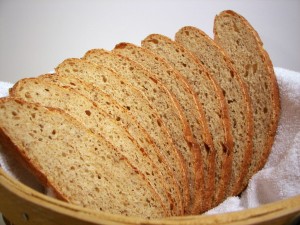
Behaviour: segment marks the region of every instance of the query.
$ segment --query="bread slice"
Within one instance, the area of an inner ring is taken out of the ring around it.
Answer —
[[[146,48],[166,59],[171,65],[185,76],[196,93],[203,107],[205,114],[213,140],[214,145],[216,152],[216,177],[215,175],[216,188],[212,206],[214,206],[224,200],[225,194],[225,189],[227,188],[231,175],[232,151],[232,137],[229,124],[228,107],[226,102],[225,102],[223,94],[218,84],[210,75],[195,56],[178,43],[162,35],[156,34],[151,34],[142,41],[142,47]]]
[[[254,122],[253,155],[248,175],[244,181],[244,188],[248,181],[254,173],[261,169],[264,165],[270,152],[274,139],[278,123],[280,111],[280,105],[278,85],[275,77],[272,63],[267,53],[263,48],[263,44],[255,30],[244,17],[232,11],[224,11],[215,17],[214,28],[214,37],[216,42],[225,49],[235,67],[244,80],[248,87],[252,103]]]
[[[213,186],[214,184],[214,153],[212,140],[205,117],[202,106],[198,100],[196,95],[191,87],[183,76],[164,60],[164,59],[148,50],[129,43],[121,43],[116,45],[113,51],[127,57],[140,64],[153,73],[175,96],[178,100],[183,110],[191,129],[192,133],[197,145],[199,146],[199,151],[196,153],[201,155],[196,157],[204,160],[195,160],[194,164],[200,164],[200,166],[204,171],[204,175],[196,170],[199,166],[195,166],[195,195],[194,204],[202,204],[202,210],[206,209],[207,198],[212,195]],[[205,188],[198,188],[201,186],[205,186]],[[204,193],[206,197],[203,197]]]
[[[12,98],[1,98],[0,103],[0,137],[1,143],[4,143],[7,151],[15,151],[31,168],[44,184],[53,188],[57,194],[67,201],[84,207],[112,213],[149,218],[159,218],[168,216],[158,196],[137,169],[130,164],[127,159],[111,144],[102,137],[91,132],[67,114],[60,110],[52,108],[47,108],[37,104],[30,103]]]
[[[251,162],[253,143],[253,123],[252,106],[250,100],[250,96],[246,85],[231,63],[229,57],[224,52],[207,34],[195,27],[183,27],[175,34],[175,40],[180,43],[194,54],[208,70],[220,85],[224,93],[224,97],[228,104],[230,123],[234,141],[233,154],[232,173],[231,184],[228,191],[227,190],[228,195],[238,195],[242,190],[242,181],[247,173],[249,164]]]
[[[66,87],[62,87],[56,84],[47,82],[40,77],[20,80],[14,85],[10,92],[11,96],[19,98],[29,102],[34,102],[39,103],[44,106],[62,109],[79,121],[86,127],[90,129],[94,133],[101,135],[108,141],[113,144],[116,148],[120,150],[121,154],[128,158],[129,162],[143,174],[150,184],[160,196],[170,215],[181,215],[182,213],[177,206],[174,206],[176,199],[172,200],[170,196],[171,194],[170,190],[164,182],[163,176],[143,148],[141,148],[132,136],[128,133],[126,129],[118,125],[112,117],[104,111],[98,107],[96,103],[90,100],[73,89]]]
[[[191,203],[196,197],[195,192],[195,172],[199,173],[198,179],[199,178],[203,177],[200,154],[199,153],[199,149],[192,135],[188,122],[178,101],[174,96],[157,77],[155,74],[151,73],[139,64],[133,61],[128,58],[113,52],[110,52],[103,49],[94,49],[87,52],[83,58],[88,61],[110,68],[124,76],[127,80],[145,95],[157,111],[165,125],[169,130],[169,132],[176,146],[181,153],[187,165],[190,191],[190,199]],[[198,198],[203,199],[203,195],[201,190],[203,190],[202,183],[198,187],[201,193],[197,192]]]
[[[72,76],[54,75],[45,74],[38,77],[45,82],[58,85],[61,87],[68,87],[84,96],[95,103],[97,107],[104,111],[109,117],[113,118],[115,123],[127,130],[130,135],[139,146],[142,153],[146,158],[150,158],[157,168],[157,171],[153,174],[163,177],[166,188],[165,194],[168,194],[173,201],[173,205],[170,207],[175,211],[177,211],[176,215],[181,215],[183,212],[182,200],[178,185],[174,178],[174,175],[166,162],[166,160],[159,150],[154,144],[153,141],[149,135],[139,124],[134,117],[130,114],[120,105],[116,102],[108,95],[101,91],[100,89]],[[143,160],[139,163],[149,162],[147,160]]]
[[[56,68],[56,73],[59,75],[65,75],[78,77],[88,82],[92,82],[103,91],[108,94],[131,113],[148,133],[159,148],[162,154],[166,159],[175,176],[176,180],[178,181],[183,200],[184,205],[188,205],[189,199],[189,192],[186,167],[182,156],[178,150],[174,145],[166,127],[157,112],[152,106],[142,93],[129,84],[128,81],[116,73],[109,69],[80,59],[67,59]]]

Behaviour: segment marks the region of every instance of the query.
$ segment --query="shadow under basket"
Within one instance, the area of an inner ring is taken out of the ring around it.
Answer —
[[[134,217],[130,217],[94,211],[60,201],[42,194],[26,186],[13,178],[0,168],[0,210],[4,217],[5,223],[17,225],[25,224],[40,225],[52,225],[56,224],[67,225],[96,225],[141,224],[178,225],[182,224],[187,225],[197,224],[206,225],[234,225],[267,224],[278,225],[285,224],[296,225],[300,224],[300,195],[287,199],[262,206],[257,208],[244,210],[237,212],[213,215],[185,216],[150,220]]]

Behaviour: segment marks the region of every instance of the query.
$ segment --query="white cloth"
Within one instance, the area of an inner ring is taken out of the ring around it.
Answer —
[[[294,196],[300,195],[300,73],[299,73],[281,68],[275,68],[275,72],[280,91],[281,105],[281,113],[277,132],[271,153],[264,168],[254,175],[249,182],[247,189],[242,193],[241,198],[235,197],[230,197],[217,207],[207,212],[207,214],[212,214],[236,211],[244,209],[257,207],[261,205]]]
[[[275,72],[279,86],[281,101],[281,113],[279,125],[272,150],[267,162],[264,168],[252,177],[246,190],[242,193],[241,197],[228,197],[225,201],[215,208],[207,212],[207,214],[213,214],[237,211],[249,208],[257,207],[261,205],[297,195],[300,195],[300,73],[295,72],[280,68],[275,68]],[[41,188],[35,182],[34,178],[30,178],[27,172],[24,177],[25,171],[22,167],[16,169],[18,164],[13,159],[5,154],[0,147],[0,165],[9,173],[18,179],[36,189]],[[7,91],[12,84],[0,82],[0,97],[7,95]]]

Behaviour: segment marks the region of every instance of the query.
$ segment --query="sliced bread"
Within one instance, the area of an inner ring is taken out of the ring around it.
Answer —
[[[253,111],[254,124],[253,147],[253,154],[248,175],[245,178],[243,185],[246,186],[251,176],[263,167],[271,150],[275,135],[278,123],[280,111],[280,103],[278,86],[274,72],[272,63],[268,54],[263,48],[263,44],[255,30],[244,17],[230,10],[222,12],[215,17],[214,28],[214,39],[227,53],[231,59],[236,69],[247,85],[250,94]]]
[[[138,172],[118,150],[101,136],[94,134],[84,127],[79,122],[62,111],[57,109],[44,107],[39,104],[30,103],[12,98],[2,98],[0,101],[0,135],[1,143],[5,144],[7,151],[13,151],[24,160],[45,185],[52,187],[59,196],[67,201],[77,205],[89,208],[112,213],[150,218],[155,218],[168,216],[157,194],[148,184],[143,175]]]
[[[185,160],[187,167],[190,192],[190,202],[193,203],[193,200],[198,198],[202,200],[203,198],[202,190],[205,190],[202,186],[203,182],[197,181],[200,184],[198,188],[198,196],[195,195],[195,175],[197,170],[198,175],[197,178],[199,179],[203,177],[202,166],[199,149],[194,139],[186,118],[178,101],[159,79],[156,75],[147,70],[139,64],[133,61],[128,58],[116,53],[107,51],[103,49],[94,49],[89,51],[84,55],[83,59],[112,69],[125,77],[133,85],[144,94],[155,109],[156,109],[162,120],[168,129],[173,141]]]
[[[131,114],[108,95],[103,92],[98,88],[73,76],[55,75],[49,74],[45,74],[38,77],[45,82],[58,85],[62,87],[68,87],[74,90],[87,98],[92,101],[107,114],[112,118],[113,118],[115,123],[127,130],[129,134],[133,137],[140,147],[142,152],[145,156],[150,158],[157,168],[157,173],[163,177],[167,190],[166,194],[169,192],[172,199],[174,203],[174,210],[177,209],[178,213],[183,213],[182,199],[177,182],[175,180],[174,175],[168,165],[165,158],[161,153],[147,132],[145,131]]]
[[[253,123],[252,106],[250,100],[250,96],[246,85],[231,63],[229,57],[224,52],[209,36],[199,29],[194,27],[183,27],[175,34],[175,40],[183,45],[184,47],[192,52],[208,70],[220,85],[224,94],[225,99],[228,104],[230,123],[234,142],[231,185],[227,191],[227,195],[238,195],[242,190],[242,181],[247,173],[249,164],[251,162],[253,142],[252,144],[253,132]]]
[[[176,179],[178,181],[180,190],[183,198],[183,202],[186,207],[189,203],[189,188],[187,176],[187,169],[183,158],[179,151],[174,144],[167,128],[155,109],[140,91],[139,91],[120,75],[109,69],[81,59],[67,59],[56,68],[56,73],[59,75],[66,75],[78,77],[88,82],[92,82],[103,91],[108,94],[129,111],[149,134],[160,150],[162,155],[166,158],[168,164],[173,171]]]
[[[198,166],[195,166],[195,198],[193,204],[202,204],[202,210],[206,209],[207,198],[212,195],[214,180],[214,163],[215,152],[213,149],[212,138],[210,133],[208,127],[202,107],[194,91],[184,77],[162,58],[159,55],[155,54],[149,50],[129,43],[121,43],[116,45],[113,51],[117,53],[125,56],[140,64],[153,73],[175,96],[178,100],[183,110],[191,129],[192,133],[197,145],[199,146],[199,150],[197,154],[201,154],[202,161],[199,160],[193,163],[203,163],[202,167],[204,174],[197,171]],[[198,187],[205,185],[204,190]],[[205,198],[201,192],[201,191],[205,191]]]
[[[11,96],[22,99],[25,101],[39,103],[44,106],[62,109],[76,119],[93,132],[102,136],[119,150],[121,154],[125,156],[133,166],[139,170],[143,174],[150,184],[160,196],[170,215],[181,215],[182,213],[177,206],[174,206],[176,199],[172,200],[169,196],[172,194],[168,191],[172,188],[167,188],[162,179],[164,179],[153,162],[149,157],[145,150],[140,147],[132,136],[123,127],[118,125],[108,114],[98,107],[96,103],[88,99],[73,89],[68,87],[62,87],[53,83],[46,82],[42,78],[29,78],[18,81],[13,87],[10,92]]]
[[[229,122],[228,107],[221,89],[218,84],[194,55],[183,47],[183,46],[167,37],[157,34],[151,34],[142,41],[142,47],[146,48],[150,50],[164,58],[176,69],[184,76],[185,76],[197,95],[203,107],[205,114],[213,140],[214,145],[216,152],[216,173],[215,177],[216,187],[215,194],[212,198],[213,202],[209,205],[214,206],[220,203],[225,198],[225,191],[228,185],[231,176],[232,150],[232,137]]]

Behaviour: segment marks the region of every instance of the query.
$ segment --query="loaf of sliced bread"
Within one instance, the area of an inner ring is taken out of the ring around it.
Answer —
[[[202,210],[206,209],[207,198],[212,195],[214,180],[214,155],[215,151],[213,150],[212,137],[211,137],[202,107],[194,91],[183,76],[162,58],[149,50],[129,43],[121,43],[116,45],[113,51],[117,53],[125,56],[140,64],[153,73],[175,96],[178,100],[184,112],[196,143],[199,147],[199,151],[196,153],[201,155],[196,157],[208,160],[196,160],[192,163],[202,163],[201,167],[202,167],[204,174],[198,171],[199,166],[195,166],[195,198],[192,204],[202,204]],[[198,187],[204,185],[204,190]],[[204,193],[206,197],[202,197]]]
[[[166,188],[167,185],[164,184],[164,179],[159,171],[144,149],[139,146],[133,137],[129,134],[127,130],[117,124],[108,114],[98,107],[96,103],[88,99],[73,89],[66,87],[62,87],[55,84],[44,81],[42,78],[29,78],[18,81],[10,91],[11,96],[22,99],[25,101],[39,103],[44,106],[62,109],[72,116],[93,132],[102,136],[116,147],[129,161],[129,162],[143,174],[150,184],[160,196],[170,215],[180,215],[183,213],[177,205],[174,206],[176,199],[172,200],[170,197],[172,188]]]
[[[280,111],[279,92],[276,79],[271,61],[266,51],[264,50],[263,45],[257,33],[245,18],[235,12],[227,10],[222,12],[215,17],[214,28],[214,38],[217,43],[224,48],[238,72],[247,85],[250,95],[253,109],[254,125],[253,150],[253,155],[248,175],[245,178],[243,185],[245,187],[251,176],[263,167],[270,152],[274,139],[278,123]]]
[[[183,202],[185,206],[189,204],[189,188],[187,176],[187,167],[181,154],[174,144],[167,128],[155,109],[140,91],[139,91],[120,75],[109,69],[81,59],[67,59],[56,68],[56,73],[59,75],[66,75],[78,77],[88,82],[92,82],[106,93],[108,94],[134,115],[143,128],[147,130],[152,139],[159,148],[162,154],[166,159],[170,167],[173,171],[176,179],[179,183],[180,190],[183,198]]]
[[[195,191],[195,171],[200,175],[196,178],[202,178],[203,176],[201,158],[200,159],[199,149],[194,139],[186,118],[184,114],[181,106],[178,101],[159,79],[156,75],[147,70],[139,64],[133,61],[128,58],[113,52],[110,52],[103,49],[94,49],[89,51],[84,55],[83,59],[101,66],[105,66],[112,69],[125,77],[133,85],[144,94],[155,109],[156,109],[162,120],[168,129],[173,141],[185,160],[188,173],[190,193],[190,203],[196,198]],[[199,189],[198,198],[203,199],[202,191],[204,188],[200,184],[198,188]]]
[[[238,195],[242,190],[242,181],[247,173],[249,164],[251,162],[253,142],[252,144],[253,132],[253,122],[252,107],[248,90],[243,80],[232,65],[228,56],[224,52],[209,36],[199,29],[192,27],[183,27],[175,34],[175,40],[183,45],[184,47],[192,52],[208,70],[220,85],[223,91],[225,99],[228,104],[230,123],[233,136],[233,140],[234,144],[233,149],[233,154],[232,173],[231,184],[227,192],[228,195]]]
[[[151,34],[142,41],[142,47],[146,48],[150,50],[164,58],[184,76],[185,76],[197,95],[203,107],[205,114],[213,140],[214,145],[216,152],[216,173],[215,177],[216,187],[215,194],[212,198],[213,203],[208,205],[214,206],[221,202],[224,198],[226,189],[228,185],[231,175],[232,153],[232,137],[229,122],[228,107],[221,89],[218,84],[194,55],[183,47],[183,46],[167,37],[157,34]]]
[[[151,187],[139,170],[131,165],[127,159],[110,143],[101,136],[94,134],[83,126],[79,122],[62,111],[57,109],[44,107],[39,104],[30,103],[12,98],[1,98],[0,103],[0,137],[1,143],[5,145],[7,150],[13,151],[25,161],[45,185],[50,186],[60,196],[67,201],[81,206],[106,212],[150,218],[164,217],[169,215],[164,208],[156,192]]]

